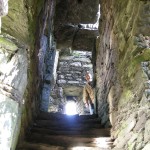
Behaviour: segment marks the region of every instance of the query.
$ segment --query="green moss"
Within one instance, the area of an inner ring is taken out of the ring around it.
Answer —
[[[9,0],[9,11],[7,16],[3,17],[2,18],[2,32],[5,33],[12,35],[14,37],[20,41],[21,41],[29,45],[34,45],[34,41],[35,37],[36,26],[38,23],[38,17],[44,2],[43,0],[25,0],[27,1],[21,0]]]
[[[143,49],[143,52],[137,56],[136,55],[135,60],[138,64],[139,63],[142,61],[148,61],[150,58],[150,50],[148,49]]]
[[[120,100],[118,104],[118,107],[122,106],[126,103],[130,101],[133,97],[133,95],[132,91],[127,88],[124,87],[124,90],[121,96]]]
[[[133,58],[132,61],[130,61],[128,68],[128,78],[133,78],[139,68],[140,66],[141,68],[141,62],[146,61],[148,61],[150,58],[150,51],[148,49],[144,49],[143,52],[144,53],[140,53]]]
[[[0,47],[4,48],[11,51],[16,51],[18,48],[13,42],[5,38],[1,37],[0,38]]]
[[[20,40],[21,41],[23,41],[27,43],[27,37],[29,37],[28,30],[28,22],[26,14],[27,14],[26,9],[26,7],[24,5],[24,0],[10,0],[9,3],[9,10],[8,15],[2,18],[2,32],[3,32],[7,33]]]

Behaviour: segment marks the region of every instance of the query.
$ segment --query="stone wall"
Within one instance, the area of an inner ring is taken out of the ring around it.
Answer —
[[[41,98],[41,110],[44,111],[48,111],[49,103],[50,94],[55,82],[56,82],[54,78],[54,73],[53,75],[54,69],[55,58],[56,59],[58,59],[54,56],[56,56],[56,49],[53,44],[51,47],[51,49],[48,49],[47,47],[46,52],[44,56],[44,60],[45,70],[43,70],[43,84]]]
[[[1,129],[0,134],[0,149],[5,150],[15,150],[19,134],[19,141],[22,141],[23,138],[28,126],[31,124],[32,120],[37,114],[37,109],[39,106],[39,90],[40,82],[38,70],[38,63],[37,63],[39,47],[38,44],[35,44],[35,33],[37,24],[37,20],[41,22],[38,29],[39,31],[36,32],[38,41],[43,30],[43,21],[44,19],[42,15],[42,22],[39,14],[43,6],[43,1],[35,1],[37,0],[29,1],[20,1],[9,0],[9,10],[8,15],[2,18],[2,34],[0,37],[0,98],[0,111],[0,122],[3,122],[0,126]]]
[[[1,17],[6,16],[8,13],[8,0],[1,0],[0,3],[0,34],[1,32]]]
[[[17,140],[19,133],[21,121],[21,116],[25,101],[25,96],[24,96],[27,84],[27,68],[28,64],[26,48],[25,46],[20,44],[16,39],[8,35],[1,35],[0,38],[0,123],[1,121],[0,126],[1,131],[0,132],[0,149],[3,150],[7,150],[14,149],[16,145]]]
[[[41,34],[40,44],[38,56],[39,58],[38,62],[39,64],[38,68],[40,76],[41,82],[40,101],[40,110],[42,111],[46,111],[46,113],[49,109],[50,95],[52,88],[53,88],[56,81],[56,70],[59,54],[56,50],[56,44],[54,40],[53,29],[53,21],[55,6],[55,1],[53,0],[49,0],[51,1],[46,1],[45,4],[43,15],[42,14],[41,19],[43,26]],[[45,20],[43,21],[42,16],[43,17],[46,16]],[[45,32],[47,32],[47,35],[45,35]]]
[[[85,83],[85,75],[86,71],[93,73],[93,67],[90,59],[92,56],[91,52],[83,52],[75,51],[69,56],[61,56],[59,59],[58,68],[58,72],[57,70],[58,76],[57,81],[58,85],[63,87],[72,85],[73,86],[83,86]]]
[[[150,145],[149,141],[150,137],[149,131],[149,110],[150,106],[149,99],[149,76],[148,78],[149,63],[150,45],[149,47],[150,40],[149,25],[150,23],[148,19],[150,16],[150,2],[146,0],[145,1],[135,0],[120,1],[118,0],[109,0],[107,1],[100,1],[101,5],[100,32],[100,36],[97,40],[97,89],[98,111],[100,117],[102,122],[105,126],[112,125],[112,136],[115,140],[114,145],[114,150],[146,150],[150,149]],[[143,75],[145,71],[147,75]]]
[[[82,98],[82,95],[83,87],[85,83],[85,75],[86,71],[88,71],[92,73],[93,70],[91,62],[91,52],[74,51],[72,52],[71,50],[67,49],[63,49],[62,51],[61,49],[59,60],[58,58],[57,75],[56,83],[54,82],[48,87],[52,89],[48,91],[50,92],[49,100],[47,97],[47,103],[48,111],[51,112],[56,112],[65,113],[64,111],[64,107],[67,101],[69,100],[73,100],[73,98],[75,98],[77,102],[78,106],[78,111],[81,115],[81,111],[83,113],[81,110],[83,106],[84,105],[80,103],[83,103]],[[70,99],[66,98],[68,97],[72,98]],[[53,61],[54,62],[50,64],[52,64],[55,62]],[[47,94],[48,96],[49,94],[49,93]]]

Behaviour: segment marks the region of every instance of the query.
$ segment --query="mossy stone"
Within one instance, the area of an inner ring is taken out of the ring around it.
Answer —
[[[16,51],[18,48],[13,42],[5,38],[1,37],[0,38],[0,47],[4,48],[4,49],[12,51]]]

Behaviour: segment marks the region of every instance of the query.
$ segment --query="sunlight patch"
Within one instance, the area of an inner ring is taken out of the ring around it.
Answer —
[[[73,115],[77,114],[76,105],[76,103],[72,101],[69,102],[68,101],[65,107],[65,114],[69,115]]]

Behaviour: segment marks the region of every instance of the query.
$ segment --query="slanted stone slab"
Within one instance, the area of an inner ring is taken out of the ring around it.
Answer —
[[[76,49],[81,50],[79,49],[87,51],[92,51],[93,48],[95,43],[95,40],[99,33],[98,30],[94,30],[80,29],[76,34],[74,40],[73,39],[72,49]]]
[[[93,47],[94,47],[95,41],[96,38],[99,34],[98,30],[82,29],[77,28],[79,27],[68,25],[63,26],[59,27],[59,30],[57,30],[55,36],[56,36],[57,46],[58,49],[66,48],[70,47],[74,50],[81,50],[88,51],[92,51]]]
[[[99,10],[99,0],[92,0],[80,1],[74,0],[76,1],[62,0],[57,0],[56,4],[56,8],[55,25],[53,26],[57,26],[61,23],[63,24],[65,23],[77,24],[92,24],[96,23],[97,19],[97,14]]]

